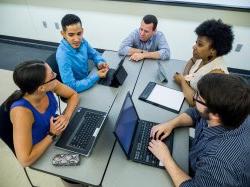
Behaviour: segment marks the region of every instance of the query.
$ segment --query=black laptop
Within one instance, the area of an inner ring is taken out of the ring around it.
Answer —
[[[127,73],[123,66],[123,63],[126,57],[125,55],[120,61],[117,68],[115,69],[110,68],[105,78],[101,78],[98,82],[98,83],[106,86],[117,87],[121,85],[122,85],[125,80],[127,76]]]
[[[241,77],[247,81],[249,85],[250,83],[250,70],[240,69],[234,68],[230,68],[229,66],[228,70],[230,74],[233,74]]]
[[[150,140],[150,132],[152,127],[158,123],[140,120],[132,100],[130,93],[128,92],[127,94],[119,115],[114,132],[115,136],[123,150],[127,158],[137,162],[155,167],[163,168],[162,164],[159,161],[148,149],[148,147]],[[172,154],[173,140],[173,133],[164,140],[170,151]]]
[[[70,121],[66,129],[60,137],[60,139],[56,142],[55,146],[76,153],[78,153],[85,156],[89,156],[93,148],[98,136],[99,135],[105,120],[107,116],[107,113],[89,109],[79,107]]]

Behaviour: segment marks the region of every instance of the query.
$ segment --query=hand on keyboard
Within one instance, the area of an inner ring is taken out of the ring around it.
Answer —
[[[165,163],[168,163],[168,161],[171,157],[170,151],[169,150],[166,144],[165,144],[160,140],[151,140],[149,144],[148,148],[156,158],[160,160],[160,162],[162,162],[165,166]]]
[[[151,139],[159,140],[163,140],[164,139],[170,135],[173,129],[173,127],[168,123],[162,123],[164,124],[159,124],[155,126],[152,127],[150,135]]]

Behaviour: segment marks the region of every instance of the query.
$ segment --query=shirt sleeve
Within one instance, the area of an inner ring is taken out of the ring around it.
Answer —
[[[87,43],[88,60],[89,59],[93,60],[93,62],[97,65],[101,62],[105,62],[105,60],[100,54],[100,53],[93,48],[92,48],[90,44],[85,40]]]
[[[120,55],[128,55],[129,49],[133,47],[133,45],[135,37],[136,32],[134,31],[130,33],[129,36],[124,39],[121,44],[119,48],[118,53]]]
[[[239,179],[238,181],[239,176],[237,176],[232,167],[221,160],[220,160],[215,157],[211,157],[197,162],[197,169],[195,173],[195,176],[191,179],[183,182],[180,186],[181,187],[198,187],[203,186],[201,187],[221,186],[229,187],[238,186],[242,186],[240,185],[239,184]]]
[[[193,107],[194,108],[189,108],[184,112],[191,117],[194,125],[195,125],[198,120],[199,122],[199,120],[201,117],[197,109]]]
[[[158,51],[160,54],[160,59],[162,60],[166,60],[170,59],[170,49],[166,39],[163,33],[162,32],[159,36]]]
[[[99,77],[97,73],[92,74],[85,78],[81,80],[76,80],[73,74],[73,72],[71,66],[70,58],[68,56],[68,58],[63,55],[58,55],[57,57],[57,61],[60,73],[61,78],[63,82],[64,83],[68,86],[78,92],[78,93],[88,89],[94,85],[99,79]]]

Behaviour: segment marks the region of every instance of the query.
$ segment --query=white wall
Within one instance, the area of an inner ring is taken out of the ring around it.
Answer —
[[[67,13],[75,13],[81,17],[85,30],[85,36],[94,48],[117,50],[122,39],[131,31],[140,25],[141,18],[146,14],[155,14],[159,20],[158,30],[164,31],[171,49],[172,58],[185,60],[191,57],[192,51],[192,46],[196,39],[196,35],[194,33],[194,29],[204,20],[213,18],[217,19],[220,18],[227,23],[233,25],[233,30],[235,34],[234,47],[231,53],[226,56],[227,64],[232,67],[250,69],[250,13],[242,12],[184,7],[161,5],[99,0],[55,0],[51,1],[47,0],[0,0],[0,34],[28,38],[55,42],[59,42],[61,38],[59,32],[54,25],[55,22],[60,23],[61,18]],[[239,52],[234,52],[235,48],[238,43],[243,44],[243,49]],[[43,28],[42,21],[46,21],[49,28]]]

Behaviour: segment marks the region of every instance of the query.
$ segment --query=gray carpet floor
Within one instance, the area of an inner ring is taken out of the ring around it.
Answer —
[[[55,51],[53,50],[49,50],[41,49],[30,47],[25,46],[16,44],[10,44],[2,42],[0,42],[0,69],[13,70],[14,70],[15,66],[20,63],[27,60],[35,60],[33,59],[45,60]]]

